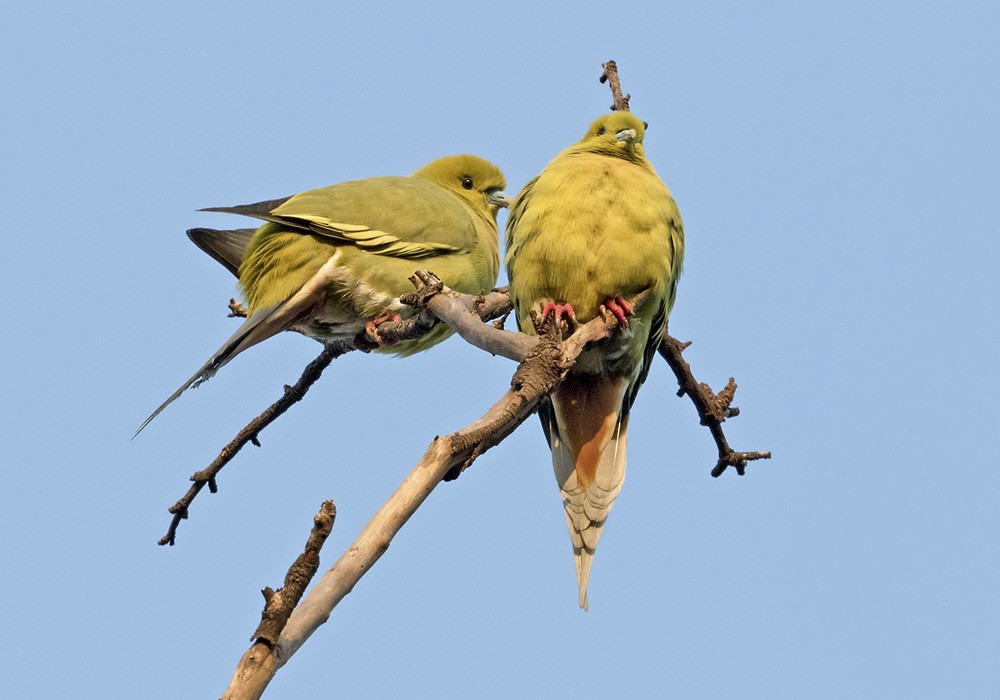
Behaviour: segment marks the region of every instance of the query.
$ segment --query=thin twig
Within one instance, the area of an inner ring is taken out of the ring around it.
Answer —
[[[517,361],[522,360],[535,342],[532,338],[523,334],[514,332],[494,333],[483,332],[482,325],[486,322],[510,311],[511,305],[505,287],[503,293],[506,299],[499,298],[499,292],[495,291],[488,297],[475,298],[454,291],[444,286],[438,278],[431,273],[420,271],[410,278],[416,289],[414,293],[400,298],[404,303],[425,308],[439,318],[444,317],[457,334],[471,344],[494,355],[498,355]]]
[[[180,522],[188,518],[191,504],[206,485],[213,494],[217,492],[216,476],[248,442],[260,447],[257,435],[302,398],[333,360],[356,349],[360,349],[361,341],[356,339],[353,343],[336,343],[325,346],[323,350],[305,369],[296,383],[291,386],[285,385],[282,397],[266,409],[241,430],[234,439],[223,448],[218,456],[209,466],[189,477],[193,483],[184,495],[168,510],[173,516],[167,532],[159,541],[160,545],[174,545]],[[466,295],[449,290],[447,296],[468,311],[468,322],[481,324],[505,315],[511,309],[507,288],[503,287],[478,296]],[[413,318],[400,321],[387,321],[377,325],[377,332],[382,342],[390,345],[405,340],[418,338],[429,332],[440,320],[425,310]],[[230,315],[245,315],[241,305],[234,300],[229,300]],[[414,276],[424,275],[433,280],[438,279],[429,273],[421,272]],[[424,283],[415,281],[419,290]]]
[[[613,111],[629,111],[630,94],[623,95],[619,79],[616,61],[612,60],[608,60],[602,64],[604,71],[599,79],[601,83],[609,83],[613,98],[613,103],[610,108]]]
[[[292,565],[286,574],[283,586],[276,591],[267,587],[261,591],[265,598],[265,607],[262,613],[261,622],[251,637],[252,640],[273,646],[312,578],[318,570],[320,559],[320,550],[331,532],[336,516],[336,509],[332,501],[327,500],[322,505],[320,510],[314,517],[314,525],[303,552]]]
[[[230,312],[227,316],[231,317],[246,318],[248,314],[247,310],[241,302],[234,298],[231,298],[228,305]]]
[[[694,404],[699,415],[701,424],[708,427],[717,445],[719,458],[711,473],[713,477],[718,477],[730,466],[734,467],[740,476],[744,475],[747,462],[771,458],[771,452],[737,452],[730,447],[721,425],[727,418],[739,415],[739,409],[731,405],[737,386],[735,380],[731,376],[725,388],[718,394],[714,393],[708,384],[697,382],[687,361],[683,358],[682,353],[690,344],[681,342],[669,335],[665,327],[658,350],[674,372],[679,385],[678,396],[688,395]]]
[[[353,346],[342,344],[330,344],[307,366],[297,382],[291,386],[285,385],[282,397],[272,404],[240,431],[234,439],[224,447],[216,459],[207,467],[191,476],[190,480],[194,482],[185,495],[167,510],[173,515],[167,534],[158,541],[160,545],[174,545],[176,540],[176,532],[181,521],[188,518],[189,507],[200,491],[207,485],[212,493],[217,492],[216,476],[248,442],[260,447],[258,434],[302,398],[334,359],[352,350]]]

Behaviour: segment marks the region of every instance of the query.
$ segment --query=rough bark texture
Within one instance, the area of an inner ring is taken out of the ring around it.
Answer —
[[[535,337],[502,330],[503,322],[486,323],[511,312],[505,288],[477,298],[451,291],[430,273],[420,272],[412,277],[416,291],[403,300],[423,311],[411,320],[379,324],[377,329],[380,340],[418,337],[439,321],[448,323],[464,340],[486,351],[520,362],[507,391],[480,419],[453,434],[434,438],[420,461],[343,554],[296,606],[295,602],[318,565],[318,551],[326,534],[319,533],[321,510],[307,549],[290,570],[283,588],[276,592],[265,589],[266,607],[253,644],[240,661],[224,698],[260,698],[274,674],[329,616],[334,608],[387,550],[394,536],[440,482],[457,476],[481,454],[500,442],[536,410],[538,403],[555,388],[587,344],[601,340],[617,330],[618,322],[611,314],[592,320],[564,339],[554,326]],[[749,461],[770,458],[770,452],[736,452],[730,448],[720,425],[740,412],[731,405],[737,387],[733,378],[718,395],[708,385],[697,382],[681,352],[689,345],[672,338],[665,329],[659,351],[673,369],[679,385],[678,396],[689,395],[703,424],[710,428],[720,455],[712,474],[717,477],[730,465],[742,476]],[[177,523],[186,516],[191,500],[206,483],[215,491],[215,475],[247,441],[255,443],[258,432],[288,407],[270,413],[274,405],[236,438],[209,468],[194,475],[195,485],[171,510],[175,519],[162,543],[173,543]],[[339,350],[325,349],[294,387],[286,387],[286,399],[291,392],[297,402],[333,358],[356,347]],[[609,82],[614,100],[613,110],[628,111],[630,95],[623,95],[615,61],[604,62],[601,82]],[[633,300],[638,307],[644,300],[644,294]],[[231,312],[239,314],[238,304]]]
[[[218,492],[217,475],[248,443],[260,447],[259,434],[292,406],[301,400],[334,359],[358,349],[369,349],[374,345],[363,337],[352,343],[330,344],[308,365],[294,385],[285,385],[283,396],[245,426],[208,467],[192,475],[190,479],[193,483],[185,494],[168,510],[173,516],[167,532],[159,541],[160,545],[175,545],[178,526],[188,517],[190,506],[201,490],[207,485],[212,493]],[[441,308],[449,308],[456,321],[456,328],[463,337],[475,337],[474,326],[508,315],[511,307],[506,288],[501,288],[480,296],[463,295],[446,288],[429,272],[417,272],[411,280],[426,300],[443,297],[435,302]],[[392,344],[426,334],[440,321],[422,302],[420,296],[408,295],[414,304],[423,307],[423,311],[413,318],[401,321],[387,321],[378,325],[376,330],[382,342]],[[495,354],[509,355],[508,346],[517,347],[517,339],[498,344]],[[230,315],[241,315],[240,305],[234,300],[229,300]]]
[[[510,388],[481,418],[468,426],[447,436],[434,438],[422,458],[340,558],[322,577],[296,607],[273,647],[258,641],[246,653],[236,669],[225,698],[259,698],[276,672],[329,616],[334,608],[387,550],[393,538],[436,486],[451,472],[464,470],[482,453],[500,442],[535,411],[539,401],[553,390],[588,343],[599,341],[615,331],[619,322],[607,314],[581,326],[569,339],[560,342],[555,331],[540,337],[523,336],[482,323],[467,329],[479,347],[507,346],[500,336],[515,335],[524,338],[527,349],[512,379]],[[437,316],[457,328],[468,313],[467,306],[438,300],[452,298],[453,292],[442,286],[433,291],[426,291],[420,301]]]

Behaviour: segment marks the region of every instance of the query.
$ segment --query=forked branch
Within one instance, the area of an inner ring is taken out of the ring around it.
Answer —
[[[191,504],[206,485],[213,494],[217,492],[217,475],[248,442],[260,447],[259,434],[292,406],[301,400],[334,359],[358,349],[366,343],[362,340],[351,343],[333,343],[325,346],[322,352],[308,365],[294,385],[284,387],[283,395],[241,430],[233,440],[225,446],[211,464],[190,476],[192,484],[184,495],[168,510],[173,516],[167,532],[159,541],[160,545],[174,545],[179,524],[188,517]],[[456,318],[460,317],[466,326],[474,322],[480,323],[504,316],[510,311],[510,301],[505,287],[480,296],[463,295],[448,289],[448,296],[454,306]],[[386,321],[376,327],[381,342],[389,344],[420,337],[429,331],[440,321],[427,310],[412,318],[400,321]],[[430,273],[418,272],[411,278],[419,291],[424,285],[421,276],[431,279]],[[229,305],[230,315],[241,315],[241,306],[232,299]]]
[[[523,343],[524,354],[511,359],[521,360],[508,390],[479,420],[456,432],[433,440],[422,458],[331,569],[327,571],[296,608],[270,653],[264,654],[247,652],[252,668],[248,671],[241,660],[225,698],[258,698],[276,672],[329,616],[334,608],[352,589],[388,548],[393,538],[432,491],[450,471],[465,469],[481,454],[500,442],[535,411],[539,402],[553,390],[587,345],[605,338],[618,327],[618,320],[607,313],[582,326],[566,340],[559,341],[552,326],[548,335],[533,337],[501,330],[483,323],[468,331],[474,335],[476,346],[507,347],[508,336],[518,336],[517,343]],[[421,279],[421,302],[429,311],[458,330],[467,311],[451,303],[458,296],[428,274]],[[646,299],[644,294],[633,301],[637,307]]]
[[[380,339],[417,337],[438,322],[446,322],[464,339],[477,347],[519,362],[508,390],[479,420],[450,435],[434,438],[421,460],[335,564],[287,617],[285,601],[278,600],[277,611],[268,612],[279,593],[264,594],[269,601],[264,616],[288,621],[255,633],[257,640],[240,662],[224,698],[259,698],[273,676],[321,624],[388,548],[394,536],[444,477],[457,475],[488,449],[500,442],[536,410],[539,402],[553,390],[587,345],[605,338],[617,328],[618,321],[608,313],[580,327],[568,338],[560,340],[554,327],[537,337],[508,332],[485,322],[510,312],[510,302],[504,289],[477,299],[452,291],[430,273],[417,273],[413,279],[416,291],[404,300],[422,311],[408,321],[381,324],[377,329]],[[720,424],[740,411],[731,405],[737,388],[733,379],[716,395],[708,385],[696,381],[682,353],[687,344],[670,337],[665,328],[659,350],[674,372],[679,384],[678,395],[688,394],[697,409],[702,424],[709,427],[720,453],[712,474],[717,477],[730,465],[742,476],[749,461],[771,458],[770,452],[735,452],[729,446]],[[214,492],[217,471],[248,441],[256,443],[257,433],[288,407],[270,415],[267,411],[239,435],[209,468],[195,475],[194,494],[178,502],[174,524],[163,542],[172,544],[176,523],[186,515],[189,502],[207,482]],[[613,110],[628,111],[630,95],[623,95],[615,61],[604,62],[601,82],[609,82],[614,100]],[[342,354],[356,348],[348,347],[337,351],[328,348],[314,361],[320,372],[334,358],[324,359],[328,352]],[[285,387],[301,397],[315,379],[310,380],[300,389]],[[636,307],[645,300],[642,295],[634,300]],[[227,457],[228,450],[242,439]]]
[[[699,415],[701,424],[708,427],[718,448],[719,458],[711,473],[713,477],[719,477],[730,465],[742,476],[749,461],[771,458],[771,452],[737,452],[730,447],[721,424],[728,418],[739,415],[739,409],[731,405],[737,386],[735,380],[731,376],[725,388],[716,395],[708,384],[697,382],[689,365],[682,355],[683,351],[689,346],[690,342],[683,343],[669,335],[665,327],[659,349],[660,355],[667,361],[674,373],[679,385],[677,396],[689,396]]]

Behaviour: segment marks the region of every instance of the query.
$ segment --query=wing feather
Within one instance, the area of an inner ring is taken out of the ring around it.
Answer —
[[[340,244],[353,245],[372,253],[403,258],[418,258],[441,254],[469,252],[477,238],[475,226],[467,208],[459,198],[438,185],[414,177],[383,177],[343,183],[285,198],[229,207],[211,207],[202,211],[231,213],[249,216],[277,224],[290,231],[319,236]]]

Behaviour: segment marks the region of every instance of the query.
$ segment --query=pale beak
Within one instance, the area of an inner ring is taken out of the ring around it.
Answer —
[[[616,137],[617,141],[625,141],[630,143],[635,141],[637,137],[637,133],[635,129],[626,129],[616,133]]]
[[[494,190],[487,192],[488,201],[492,204],[502,208],[508,208],[513,204],[513,200],[503,192],[498,190]]]

